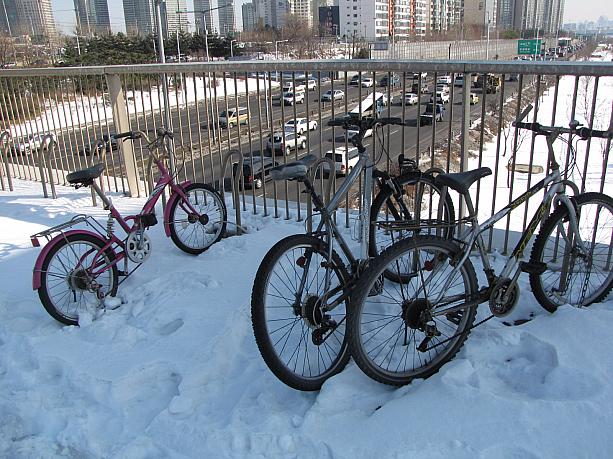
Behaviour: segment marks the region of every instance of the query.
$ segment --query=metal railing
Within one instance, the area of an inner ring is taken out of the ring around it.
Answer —
[[[310,210],[297,182],[281,183],[267,181],[269,167],[298,159],[308,152],[334,160],[339,148],[344,168],[351,167],[351,145],[344,131],[326,126],[328,119],[355,111],[361,116],[400,116],[412,125],[404,129],[386,127],[381,135],[367,141],[381,168],[393,168],[398,154],[416,159],[422,168],[437,166],[451,172],[489,164],[495,172],[491,190],[477,185],[475,203],[490,214],[510,200],[513,194],[535,182],[539,149],[534,137],[510,128],[510,122],[528,102],[535,105],[534,120],[548,112],[551,124],[564,124],[574,117],[595,128],[606,129],[612,120],[611,100],[603,82],[613,76],[612,63],[581,62],[344,60],[340,61],[309,60],[280,62],[255,61],[41,69],[13,69],[0,72],[0,128],[11,135],[2,135],[2,177],[49,181],[57,185],[65,184],[65,175],[99,160],[107,167],[102,181],[106,190],[137,197],[149,195],[151,178],[145,177],[146,151],[141,143],[114,143],[112,133],[130,130],[153,131],[164,123],[166,110],[171,121],[177,155],[176,170],[179,179],[210,183],[232,196],[236,223],[240,223],[240,212],[259,212],[276,217],[303,219]],[[608,181],[609,145],[583,144],[578,179],[579,189],[603,189]],[[421,117],[442,74],[452,77],[443,121]],[[44,136],[50,134],[55,148],[46,156],[45,174],[38,159]],[[295,137],[283,129],[288,121],[305,117],[304,126],[311,127]],[[527,150],[524,168],[517,167],[515,151]],[[508,236],[502,242],[490,241],[491,245],[507,250]],[[162,92],[162,79],[168,79],[168,98]],[[234,168],[223,166],[231,151]],[[232,194],[232,175],[241,178]],[[347,197],[344,206],[351,208],[355,199]],[[600,166],[595,166],[596,150],[601,154]],[[417,94],[417,102],[405,94],[413,92]],[[343,177],[334,177],[334,189]],[[242,166],[237,159],[237,150],[242,156]],[[525,227],[528,206],[522,219]],[[348,226],[351,214],[344,214]]]

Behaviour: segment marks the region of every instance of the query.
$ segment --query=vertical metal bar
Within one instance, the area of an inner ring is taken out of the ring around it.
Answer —
[[[478,167],[482,167],[484,137],[486,114],[486,97],[487,91],[482,92],[483,99],[481,102],[482,105],[481,110],[481,121],[478,162]],[[499,144],[501,129],[501,117],[499,121],[497,141],[496,166],[494,172],[494,181],[497,182],[498,167],[499,161]],[[477,189],[476,198],[474,203],[475,207],[475,211],[479,216],[479,207],[481,187],[481,182],[480,179],[477,183]],[[504,99],[502,97],[504,93],[504,75],[501,76],[502,82],[500,92],[500,116],[502,116],[502,107],[504,103]],[[469,74],[464,74],[464,79],[471,76]],[[496,194],[496,188],[494,187],[493,193]],[[490,231],[490,236],[492,235],[493,227]]]
[[[533,122],[537,121],[538,112],[539,108],[541,75],[536,75],[537,79],[535,91],[534,102],[533,118]],[[530,149],[529,170],[530,171],[532,170],[534,154],[534,150],[536,135],[536,133],[533,133],[532,136]],[[527,222],[528,210],[528,201],[526,201],[524,208],[524,214],[522,226],[522,230],[525,230]],[[531,181],[532,173],[530,172],[527,180],[526,191],[531,187]]]
[[[498,178],[498,174],[500,165],[500,149],[503,125],[504,102],[505,86],[505,79],[503,74],[500,95],[498,118],[498,123],[496,145],[496,156],[494,176],[493,195],[491,203],[490,215],[494,214],[496,210]],[[483,132],[485,121],[485,103],[482,104],[482,115],[481,122],[482,126],[480,146],[480,162],[481,164],[483,140]],[[494,226],[489,230],[488,241],[487,251],[491,253],[494,230]],[[508,126],[504,129],[510,129]],[[506,151],[506,143],[505,145],[505,153]]]
[[[588,137],[586,144],[585,151],[584,165],[583,172],[582,176],[581,193],[585,193],[585,185],[587,180],[589,157],[592,137]],[[590,129],[594,128],[595,111],[596,107],[597,98],[599,83],[599,77],[595,77],[593,93],[591,105],[591,109],[589,117],[589,127]]]

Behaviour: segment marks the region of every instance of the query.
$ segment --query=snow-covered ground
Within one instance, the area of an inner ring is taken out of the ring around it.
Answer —
[[[14,193],[0,193],[0,456],[10,458],[55,457],[120,457],[127,458],[206,457],[359,458],[384,457],[465,458],[556,458],[608,457],[613,449],[613,405],[612,300],[581,310],[564,307],[553,315],[543,312],[533,298],[524,278],[518,310],[510,319],[536,314],[533,321],[511,328],[494,319],[474,330],[460,354],[431,378],[397,390],[371,381],[352,362],[342,373],[326,382],[319,393],[300,393],[285,386],[272,375],[260,357],[251,330],[249,310],[251,286],[258,266],[265,252],[283,236],[303,231],[303,223],[248,214],[243,217],[248,234],[223,240],[198,257],[187,256],[166,239],[160,224],[150,230],[154,248],[151,258],[118,289],[124,305],[78,327],[63,327],[46,314],[31,286],[32,267],[40,249],[30,247],[28,236],[81,211],[104,219],[102,208],[92,208],[88,191],[60,187],[57,201],[40,198],[39,185],[16,180]],[[124,212],[136,212],[145,200],[114,196],[114,202]],[[495,256],[498,269],[503,258]]]

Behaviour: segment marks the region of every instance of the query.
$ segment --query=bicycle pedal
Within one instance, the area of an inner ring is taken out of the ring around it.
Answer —
[[[520,270],[526,273],[539,275],[544,273],[547,269],[547,264],[543,262],[533,261],[527,262],[520,262]]]
[[[118,276],[126,277],[130,274],[128,273],[127,272],[122,270],[118,270],[117,272]]]

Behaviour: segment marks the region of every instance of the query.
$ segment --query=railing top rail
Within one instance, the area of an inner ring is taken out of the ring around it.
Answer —
[[[526,74],[596,76],[613,76],[613,62],[601,62],[579,61],[566,62],[552,61],[545,62],[523,61],[475,61],[453,60],[374,60],[344,59],[338,60],[259,61],[261,60],[160,64],[150,64],[84,67],[10,69],[0,70],[0,77],[57,76],[76,76],[118,74],[136,74],[201,72],[237,72],[237,73],[286,71],[305,72],[329,71],[346,72],[366,71],[387,72],[450,72],[459,73],[466,72],[512,74]]]

